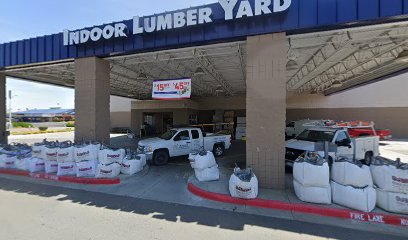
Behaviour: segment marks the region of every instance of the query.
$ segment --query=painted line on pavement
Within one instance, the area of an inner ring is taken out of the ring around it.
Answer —
[[[307,214],[338,218],[354,220],[364,222],[368,222],[408,227],[408,217],[404,218],[396,215],[392,215],[362,212],[343,209],[339,209],[320,207],[304,204],[297,204],[271,200],[259,199],[250,200],[234,198],[229,195],[217,193],[209,192],[198,187],[191,183],[188,183],[188,190],[195,195],[209,200],[240,205],[279,210],[290,211]]]
[[[108,179],[86,178],[80,178],[73,176],[58,176],[54,174],[38,173],[31,173],[27,171],[16,170],[12,169],[0,169],[0,174],[3,174],[19,176],[32,177],[32,178],[49,180],[54,181],[66,182],[79,184],[98,185],[107,185],[120,184],[120,178]]]

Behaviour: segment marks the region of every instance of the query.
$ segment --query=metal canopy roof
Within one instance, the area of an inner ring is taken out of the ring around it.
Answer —
[[[381,77],[408,68],[408,22],[394,23],[347,29],[289,36],[289,46],[287,72],[287,90],[292,92],[329,94],[372,81]],[[246,94],[246,45],[245,41],[235,42],[146,53],[112,57],[105,58],[111,63],[111,94],[138,99],[151,99],[152,80],[186,77],[192,77],[193,89],[193,97],[202,96],[233,95]],[[64,86],[73,87],[75,83],[73,62],[6,70],[5,73],[10,76]],[[195,74],[198,68],[203,70],[203,74]]]
[[[353,28],[346,30],[324,32],[312,34],[296,35],[290,37],[290,44],[289,59],[292,63],[288,65],[288,82],[287,87],[288,91],[331,94],[354,86],[366,83],[370,81],[402,70],[408,68],[408,22],[400,22],[391,24],[375,25],[368,27]]]

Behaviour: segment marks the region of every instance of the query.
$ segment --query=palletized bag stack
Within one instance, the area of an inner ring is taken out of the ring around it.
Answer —
[[[58,161],[57,163],[58,151],[59,147],[57,142],[55,143],[49,144],[44,146],[42,150],[43,150],[43,154],[45,165],[45,171],[47,174],[56,173],[57,173],[58,169]]]
[[[95,177],[97,169],[98,161],[98,153],[101,146],[98,142],[91,142],[89,143],[82,143],[77,145],[73,147],[73,156],[75,168],[74,167],[75,173],[72,174],[78,177]],[[65,154],[70,154],[70,150],[69,148],[65,150]],[[72,164],[65,161],[64,160],[64,164]]]
[[[234,173],[231,176],[229,182],[229,191],[232,197],[236,198],[249,199],[255,199],[258,195],[258,180],[256,176],[253,172],[251,168],[241,170],[238,166],[234,169]]]
[[[351,159],[340,157],[333,164],[331,174],[331,178],[332,196],[333,202],[346,207],[366,212],[370,212],[375,209],[376,201],[376,192],[373,186],[373,181],[369,167],[360,163],[360,162]]]
[[[212,152],[203,150],[198,153],[193,153],[189,155],[189,158],[191,166],[194,169],[196,178],[201,182],[214,181],[219,180],[220,175],[217,163],[216,164],[215,158]]]
[[[331,204],[331,199],[330,172],[328,163],[318,153],[312,152],[307,152],[297,159],[294,164],[293,169],[293,173],[294,179],[293,183],[295,192],[297,196],[301,201],[320,204]]]
[[[96,177],[99,178],[112,178],[116,177],[120,174],[121,170],[121,165],[126,155],[126,151],[123,149],[116,149],[110,148],[103,146],[101,150],[98,153],[99,164],[98,165],[96,171]]]
[[[378,188],[377,189],[377,203],[378,207],[390,212],[405,214],[408,214],[408,164],[402,164],[399,159],[397,161],[393,161],[379,157],[376,157],[370,167],[375,184]]]

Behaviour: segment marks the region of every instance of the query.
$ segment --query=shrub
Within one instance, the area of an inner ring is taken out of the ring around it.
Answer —
[[[23,122],[14,122],[12,123],[14,128],[33,128],[34,126],[32,124]]]
[[[71,122],[73,121],[69,122],[66,124],[66,127],[75,127],[75,122]]]
[[[42,131],[47,131],[48,129],[48,127],[39,127],[39,130]]]

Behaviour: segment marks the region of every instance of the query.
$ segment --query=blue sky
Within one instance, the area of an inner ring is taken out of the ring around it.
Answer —
[[[129,19],[136,15],[142,16],[174,10],[216,2],[216,0],[115,0],[18,0],[12,1],[0,0],[2,10],[0,16],[0,43],[51,34],[60,32],[65,29],[73,30],[100,24]],[[47,108],[57,106],[58,102],[62,108],[71,108],[74,106],[74,92],[70,89],[56,87],[33,83],[24,82],[13,79],[8,79],[7,84],[7,88],[12,90],[17,96],[12,100],[13,110],[31,108]]]

